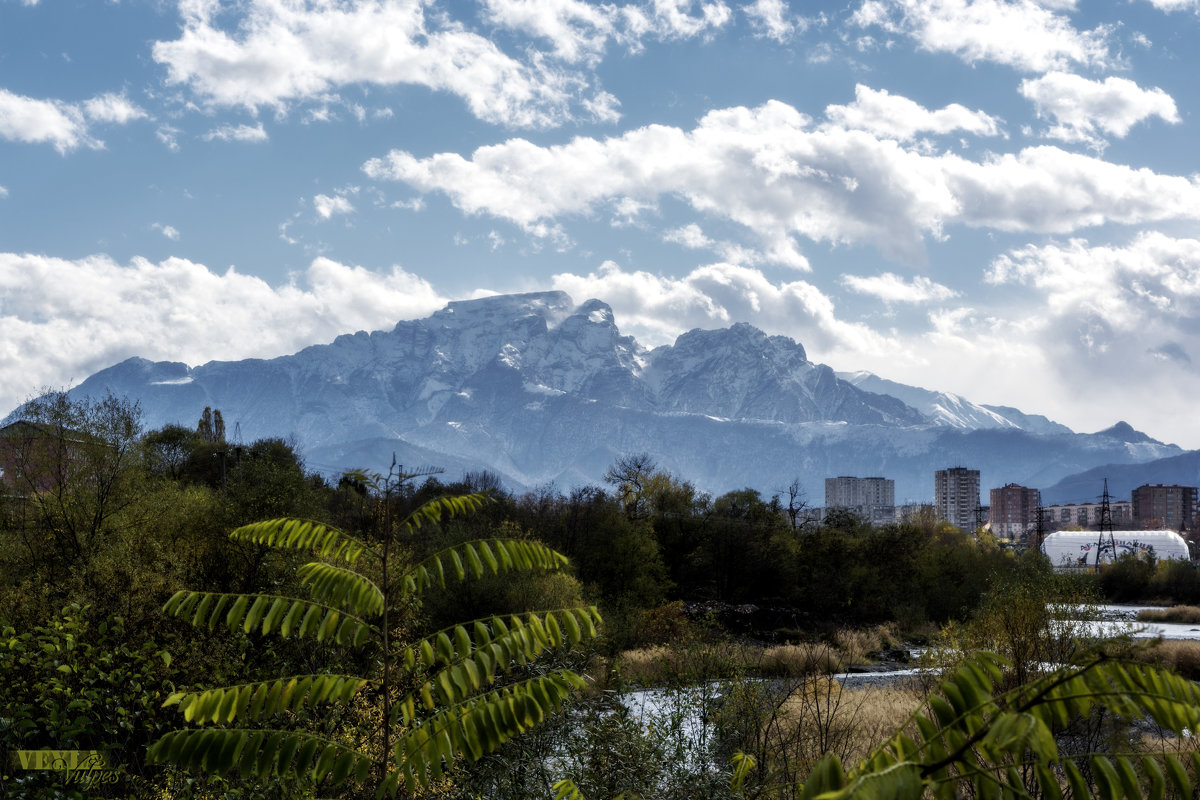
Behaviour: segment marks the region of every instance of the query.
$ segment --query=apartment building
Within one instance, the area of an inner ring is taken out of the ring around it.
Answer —
[[[1040,495],[1039,490],[1011,483],[1003,487],[990,489],[990,524],[993,535],[1006,539],[1020,539],[1029,531],[1036,529]]]
[[[1134,525],[1141,529],[1162,529],[1180,531],[1188,531],[1192,529],[1196,511],[1198,488],[1193,486],[1169,485],[1156,484],[1141,486],[1133,490],[1131,500]]]
[[[967,531],[974,531],[980,520],[980,471],[962,467],[953,467],[935,471],[935,508],[941,517],[957,527]]]

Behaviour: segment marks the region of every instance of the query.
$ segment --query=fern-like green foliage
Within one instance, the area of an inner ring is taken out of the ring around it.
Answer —
[[[821,760],[803,785],[802,798],[873,800],[976,797],[985,798],[1161,798],[1168,789],[1177,797],[1193,797],[1191,774],[1200,774],[1200,753],[1193,751],[1188,765],[1177,754],[1110,751],[1079,754],[1062,752],[1055,734],[1103,709],[1114,718],[1131,722],[1150,721],[1178,737],[1190,737],[1200,724],[1200,687],[1167,671],[1142,664],[1121,662],[1098,654],[1004,693],[995,692],[1005,663],[999,656],[983,653],[970,659],[942,684],[940,692],[929,699],[928,710],[913,715],[912,722],[848,773],[834,756]]]
[[[288,710],[298,710],[312,704],[331,702],[346,703],[370,681],[352,676],[334,675],[305,675],[196,692],[176,692],[167,699],[163,706],[178,705],[186,721],[200,724],[211,723],[231,723],[237,720],[258,720]]]
[[[384,600],[382,592],[376,584],[367,578],[351,570],[320,562],[302,565],[297,572],[301,584],[306,586],[317,601],[339,604],[345,607],[349,612],[359,616],[373,616],[381,614],[383,610]]]
[[[401,738],[394,749],[398,770],[388,778],[384,788],[393,793],[401,780],[411,794],[417,787],[442,778],[445,768],[459,758],[476,760],[515,736],[543,722],[549,715],[558,711],[570,693],[583,687],[585,681],[567,669],[498,689],[441,711]]]
[[[373,551],[365,544],[334,527],[310,520],[282,518],[258,522],[235,529],[229,536],[235,541],[244,541],[282,549],[312,551],[324,558],[339,559],[353,564],[364,553]]]
[[[204,628],[289,637],[378,649],[378,676],[308,675],[172,694],[163,705],[177,707],[186,722],[199,726],[170,733],[151,746],[148,760],[224,774],[229,772],[340,783],[347,780],[366,781],[371,774],[384,778],[380,790],[394,794],[443,777],[445,769],[459,759],[475,760],[560,710],[565,698],[584,684],[580,677],[566,669],[505,686],[496,683],[509,668],[531,663],[549,649],[571,647],[597,635],[601,619],[594,606],[470,620],[398,647],[388,640],[387,612],[410,598],[463,580],[520,571],[561,569],[568,564],[564,556],[538,543],[511,539],[483,539],[457,544],[393,574],[387,547],[418,528],[480,509],[484,495],[466,495],[430,501],[387,529],[384,545],[374,548],[336,528],[310,520],[275,519],[233,530],[231,538],[281,549],[312,551],[323,559],[300,566],[297,576],[312,598],[256,594],[242,595],[180,590],[164,605],[164,613]],[[349,704],[364,688],[373,687],[390,707],[381,724],[389,727],[392,763],[375,764],[368,754],[304,732],[246,728],[246,724],[266,724],[277,714],[329,704]],[[387,567],[382,585],[353,568],[364,554]],[[418,676],[420,688],[394,703],[390,699],[398,679]]]
[[[201,770],[223,776],[233,771],[261,778],[272,776],[302,778],[315,782],[328,779],[334,785],[352,777],[360,782],[365,781],[372,766],[370,757],[343,745],[305,732],[221,728],[182,729],[169,733],[153,745],[151,755],[152,761],[173,763],[183,767]]]
[[[403,649],[397,662],[411,673],[438,670],[415,694],[408,697],[399,705],[402,723],[406,725],[419,717],[419,707],[427,711],[441,705],[454,705],[494,682],[496,673],[513,664],[528,664],[548,649],[570,647],[598,635],[599,614],[594,606],[532,613],[523,616],[495,617],[476,620],[466,625],[457,625],[437,632]]]
[[[294,636],[298,638],[313,636],[319,641],[329,639],[341,644],[363,645],[369,638],[373,627],[361,619],[343,613],[335,608],[302,599],[269,595],[240,595],[180,590],[167,601],[164,612],[211,630],[223,625],[233,633],[240,629],[246,633],[257,631],[263,634],[277,633],[283,637]]]
[[[405,593],[419,594],[432,587],[445,588],[448,580],[460,581],[469,576],[477,579],[485,574],[501,574],[513,571],[544,570],[560,569],[566,565],[566,557],[537,542],[521,540],[498,540],[494,539],[467,542],[451,547],[432,556],[408,570],[401,578]]]

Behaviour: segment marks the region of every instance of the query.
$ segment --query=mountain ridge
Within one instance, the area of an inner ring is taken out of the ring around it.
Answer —
[[[742,322],[723,329],[686,331],[671,344],[648,349],[620,331],[610,306],[594,298],[577,305],[563,292],[542,292],[455,301],[424,319],[399,321],[391,330],[345,334],[279,358],[210,362],[197,366],[132,358],[98,372],[70,391],[76,394],[118,393],[141,401],[147,427],[194,421],[205,406],[222,409],[228,423],[239,422],[245,437],[293,436],[321,471],[390,462],[391,451],[409,448],[423,459],[441,458],[449,465],[493,469],[515,489],[553,481],[599,483],[607,465],[622,453],[648,451],[664,467],[712,492],[750,486],[771,493],[799,477],[817,506],[825,476],[882,475],[896,479],[897,500],[926,501],[932,497],[933,470],[961,463],[981,469],[986,487],[1036,479],[1047,484],[1104,463],[1134,463],[1178,455],[1183,451],[1119,424],[1095,434],[1078,434],[1043,417],[1000,406],[982,406],[955,395],[906,386],[862,372],[845,380],[827,366],[810,361],[802,344]]]

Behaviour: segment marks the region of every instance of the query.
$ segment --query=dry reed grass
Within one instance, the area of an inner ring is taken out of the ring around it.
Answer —
[[[851,695],[851,702],[858,705],[858,714],[854,724],[850,750],[844,763],[854,763],[866,757],[883,742],[909,723],[912,714],[925,700],[923,693],[913,686],[896,685],[847,690]]]
[[[1186,678],[1194,680],[1200,678],[1200,641],[1168,640],[1159,642],[1146,651],[1146,658],[1152,663],[1169,669]]]
[[[913,711],[923,703],[923,695],[914,688],[890,685],[848,688],[829,676],[809,676],[796,682],[789,694],[774,702],[770,701],[770,688],[752,689],[725,712],[734,715],[729,721],[739,749],[753,754],[772,782],[785,784],[803,780],[816,762],[827,754],[836,755],[844,764],[852,764],[864,758],[909,722]]]
[[[759,671],[766,675],[796,677],[812,674],[843,672],[845,664],[842,653],[836,648],[824,643],[806,643],[798,645],[785,645],[770,647],[763,650],[758,665]]]
[[[870,654],[880,651],[893,644],[897,638],[894,624],[886,624],[867,629],[841,629],[834,634],[834,642],[841,654],[843,662],[847,664],[858,664],[868,662]]]
[[[825,702],[836,702],[828,726],[842,732],[838,755],[844,763],[853,763],[865,757],[907,723],[914,712],[924,701],[923,695],[912,687],[895,685],[846,688],[834,682],[832,687],[827,685],[828,678],[816,678],[807,682],[786,703],[784,709],[789,718],[802,725],[808,720],[810,728],[815,716],[814,708],[824,694]],[[814,753],[818,758],[825,753]]]
[[[1144,609],[1138,612],[1137,619],[1143,622],[1161,622],[1191,624],[1200,623],[1200,607],[1187,605],[1179,605],[1166,608]]]
[[[701,643],[692,642],[681,645],[663,645],[624,651],[616,658],[616,667],[623,681],[630,684],[643,686],[694,682],[703,680],[728,677],[752,670],[760,658],[760,650],[753,646],[727,642]]]
[[[895,642],[895,630],[890,624],[864,630],[839,630],[832,636],[833,642],[806,642],[765,647],[725,641],[702,642],[695,640],[623,651],[617,659],[616,666],[624,682],[636,685],[649,685],[720,678],[749,674],[779,677],[796,677],[844,672],[850,665],[868,663],[871,655]]]

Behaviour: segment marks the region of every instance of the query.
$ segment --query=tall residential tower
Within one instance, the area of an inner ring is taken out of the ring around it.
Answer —
[[[961,467],[954,467],[935,471],[935,507],[940,516],[957,527],[967,531],[974,531],[978,523],[978,514],[980,507],[980,471]]]
[[[1008,539],[1018,539],[1037,527],[1037,516],[1040,503],[1040,493],[1038,489],[1028,488],[1014,483],[990,490],[990,523],[992,533],[998,537]]]

